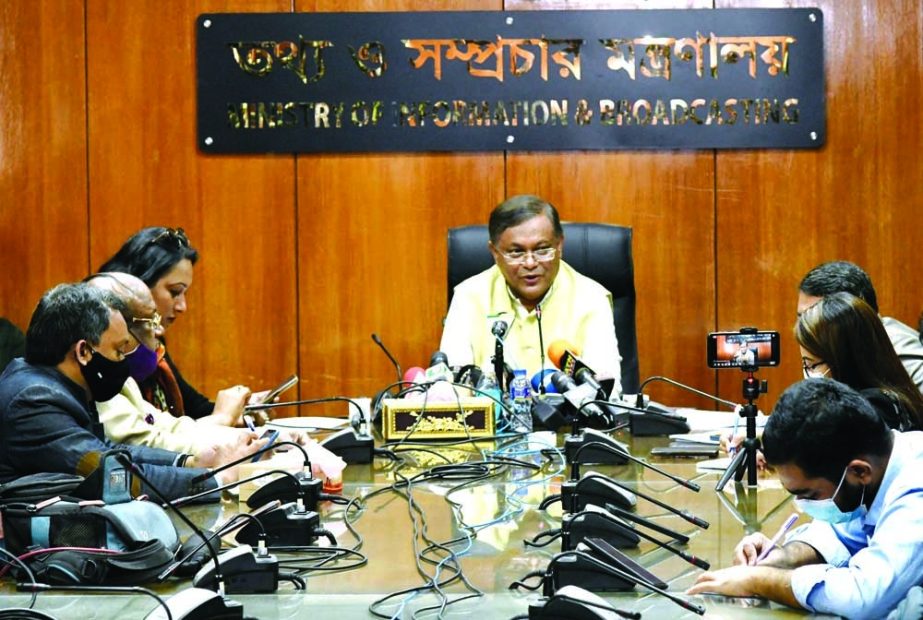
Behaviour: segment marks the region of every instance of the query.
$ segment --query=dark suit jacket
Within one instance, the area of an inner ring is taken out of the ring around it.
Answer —
[[[178,454],[170,451],[142,446],[116,445],[107,440],[93,403],[87,402],[84,390],[53,367],[28,364],[23,358],[17,358],[11,362],[0,377],[0,482],[39,472],[77,473],[77,464],[91,453],[102,453],[117,447],[128,451],[134,461],[162,494],[171,499],[214,488],[218,485],[213,477],[193,486],[191,479],[207,470],[177,466]],[[157,495],[142,485],[143,492]]]

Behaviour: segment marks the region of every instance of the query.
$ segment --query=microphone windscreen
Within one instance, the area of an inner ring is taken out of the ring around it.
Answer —
[[[403,373],[403,381],[406,383],[420,383],[425,381],[425,370],[420,367],[410,367]]]
[[[440,351],[435,351],[431,356],[429,363],[430,368],[439,364],[445,364],[447,367],[449,364],[447,356],[444,352]]]
[[[570,351],[573,355],[578,356],[580,355],[580,350],[571,343],[565,340],[556,340],[551,343],[548,348],[548,357],[559,369],[561,364],[561,360],[565,353],[565,352]]]
[[[556,393],[558,392],[551,379],[551,376],[558,370],[547,368],[539,372],[535,373],[531,379],[531,384],[533,393],[539,393],[541,390],[541,386],[544,385],[544,393]]]

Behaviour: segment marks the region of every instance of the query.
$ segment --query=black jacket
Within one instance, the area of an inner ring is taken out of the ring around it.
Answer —
[[[77,464],[91,453],[102,453],[117,447],[129,451],[134,462],[167,498],[173,499],[217,487],[214,477],[193,485],[191,479],[207,470],[177,466],[180,455],[170,451],[142,446],[116,445],[107,440],[93,403],[87,401],[85,391],[55,368],[30,364],[20,357],[11,362],[0,377],[0,483],[25,475],[41,472],[77,473]],[[157,496],[142,485],[143,492]]]

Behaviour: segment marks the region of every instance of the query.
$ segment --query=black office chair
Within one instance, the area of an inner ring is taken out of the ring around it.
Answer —
[[[578,223],[564,223],[564,260],[580,273],[594,280],[611,292],[614,304],[614,321],[621,361],[621,384],[624,393],[637,393],[640,385],[635,318],[635,294],[632,252],[632,231],[630,227],[602,224]],[[448,229],[448,300],[451,304],[455,286],[464,280],[492,266],[494,262],[487,246],[488,238],[487,226],[477,225]]]
[[[13,358],[25,356],[25,337],[22,331],[15,325],[6,318],[0,318],[0,374]]]

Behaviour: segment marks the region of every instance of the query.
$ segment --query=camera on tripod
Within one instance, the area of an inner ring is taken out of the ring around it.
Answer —
[[[757,486],[757,476],[756,453],[759,448],[755,421],[758,411],[754,403],[760,394],[767,392],[767,382],[758,380],[753,374],[761,367],[771,367],[778,366],[780,358],[779,333],[774,331],[761,331],[752,327],[746,327],[737,332],[721,332],[709,333],[707,341],[707,356],[708,366],[712,368],[738,368],[747,374],[742,383],[743,398],[747,403],[740,408],[739,415],[746,420],[746,438],[742,444],[742,449],[734,457],[715,488],[720,492],[732,476],[739,482],[746,472],[748,486],[753,487]]]

